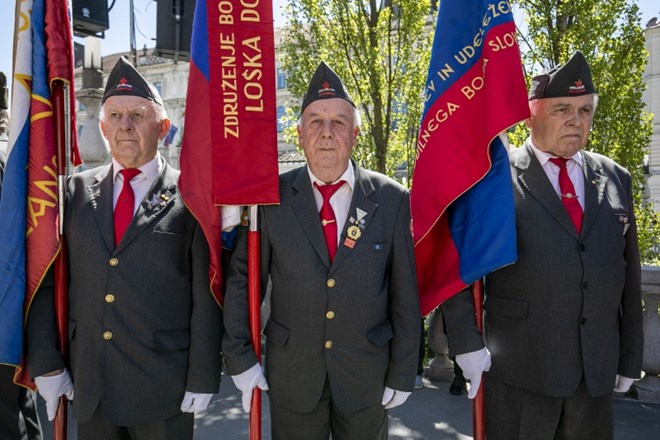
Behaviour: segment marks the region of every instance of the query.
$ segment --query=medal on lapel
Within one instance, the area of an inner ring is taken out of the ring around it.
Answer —
[[[154,193],[151,198],[148,202],[147,209],[150,211],[155,211],[160,209],[166,206],[169,201],[174,197],[174,187],[161,190],[161,193]]]
[[[368,214],[359,208],[356,208],[356,217],[351,216],[348,220],[349,226],[346,231],[346,237],[343,244],[347,247],[353,249],[357,241],[362,235],[364,231],[366,224],[364,217]]]
[[[623,225],[623,235],[625,235],[626,234],[628,230],[630,225],[628,221],[628,217],[626,213],[616,213],[618,214],[614,214],[618,217],[619,222]]]
[[[347,237],[353,240],[355,240],[359,239],[361,235],[361,231],[359,227],[355,225],[351,225],[347,230]]]

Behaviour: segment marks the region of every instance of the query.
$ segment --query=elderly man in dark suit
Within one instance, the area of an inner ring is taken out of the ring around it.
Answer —
[[[185,206],[177,190],[179,172],[168,165],[157,151],[157,144],[168,132],[170,125],[160,95],[126,60],[120,59],[109,76],[103,100],[101,128],[111,147],[112,161],[110,165],[76,174],[69,180],[64,224],[69,248],[69,311],[70,375],[56,347],[52,282],[46,280],[33,301],[27,324],[28,368],[46,402],[49,418],[54,417],[58,397],[63,394],[73,401],[73,414],[78,423],[78,439],[191,439],[193,434],[193,412],[205,410],[213,394],[218,391],[221,369],[222,314],[210,291],[208,246],[199,224]]]
[[[564,439],[568,440],[609,439],[613,438],[612,391],[626,392],[641,372],[642,337],[640,266],[630,173],[607,157],[582,150],[587,142],[598,99],[588,64],[579,51],[565,64],[533,78],[530,95],[531,118],[526,122],[531,134],[525,146],[512,152],[510,160],[514,190],[519,259],[516,263],[492,273],[486,278],[485,313],[485,343],[471,324],[473,311],[467,293],[461,293],[443,304],[448,328],[450,348],[466,375],[478,386],[482,371],[490,369],[485,379],[486,435],[489,440]]]
[[[239,231],[239,241],[230,264],[225,297],[225,336],[223,345],[228,371],[243,394],[244,410],[249,410],[252,389],[256,386],[269,390],[273,440],[293,440],[350,439],[385,439],[387,435],[387,410],[404,402],[414,387],[420,329],[408,192],[393,180],[355,165],[350,158],[359,130],[358,113],[341,81],[330,67],[321,62],[304,97],[298,128],[299,140],[307,160],[307,166],[284,174],[280,177],[280,205],[261,207],[260,214],[262,280],[272,279],[271,312],[266,328],[266,380],[251,345],[248,328],[245,229]]]

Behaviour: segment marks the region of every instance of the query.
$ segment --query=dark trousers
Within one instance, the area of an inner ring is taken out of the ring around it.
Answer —
[[[194,417],[193,413],[179,413],[167,419],[136,426],[115,426],[108,423],[103,416],[99,405],[90,419],[84,423],[78,423],[77,429],[78,435],[78,440],[190,440],[193,438],[194,423]]]
[[[272,440],[328,440],[332,433],[332,440],[387,440],[387,412],[380,402],[368,408],[352,412],[343,412],[336,407],[332,398],[327,378],[320,401],[312,411],[307,413],[298,413],[275,403],[270,399],[271,428]]]
[[[599,397],[590,396],[583,380],[575,393],[567,397],[550,397],[534,393],[490,378],[485,378],[485,408],[486,436],[488,440],[583,440],[588,439],[609,440],[613,439],[613,410],[612,393]]]
[[[36,406],[36,400],[33,392],[17,385],[13,384],[14,366],[0,365],[0,440],[41,440],[42,436]],[[20,416],[23,415],[24,427],[20,423]]]
[[[421,318],[421,324],[420,341],[418,354],[417,375],[423,375],[424,371],[424,358],[426,354],[426,332],[424,326],[424,318]]]

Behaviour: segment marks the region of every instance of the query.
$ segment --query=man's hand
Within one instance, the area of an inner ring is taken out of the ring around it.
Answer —
[[[404,403],[411,394],[411,392],[407,392],[395,390],[388,387],[385,388],[381,402],[385,409],[390,409],[398,406]]]
[[[48,420],[52,421],[55,417],[57,410],[60,396],[65,395],[68,400],[73,400],[74,396],[74,388],[68,371],[65,369],[58,374],[49,373],[43,376],[37,376],[34,380],[39,392],[45,400],[47,412]]]
[[[456,355],[455,360],[463,371],[463,374],[466,379],[470,380],[470,388],[468,394],[468,398],[473,399],[476,395],[480,386],[483,372],[489,371],[491,364],[491,357],[489,351],[485,347],[480,350],[463,354]]]
[[[255,387],[259,387],[262,390],[268,390],[268,385],[260,364],[257,363],[241,374],[231,376],[232,379],[237,388],[242,392],[242,400],[243,408],[246,413],[250,412],[252,396],[252,391]]]
[[[199,393],[194,393],[186,391],[181,405],[181,411],[191,413],[203,411],[207,409],[212,398],[213,394]]]
[[[615,385],[613,391],[615,392],[622,393],[626,393],[630,388],[634,382],[634,379],[622,376],[621,376],[617,374],[616,376]]]

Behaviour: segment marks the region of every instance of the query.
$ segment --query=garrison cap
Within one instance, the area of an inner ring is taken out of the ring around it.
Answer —
[[[550,70],[533,77],[529,92],[529,100],[546,98],[567,97],[577,96],[596,93],[592,78],[590,67],[580,51],[576,51],[570,59],[563,65],[558,65]]]
[[[116,63],[108,77],[102,101],[103,104],[110,96],[120,96],[125,95],[138,96],[150,100],[163,107],[162,99],[156,88],[150,83],[122,56]]]
[[[309,104],[316,100],[334,98],[340,98],[346,100],[354,107],[355,106],[338,75],[323,61],[321,61],[310,81],[307,91],[304,96],[300,112],[302,113]]]

